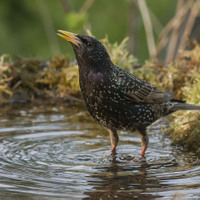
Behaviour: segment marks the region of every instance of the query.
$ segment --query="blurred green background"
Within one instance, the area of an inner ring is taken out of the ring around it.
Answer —
[[[8,54],[12,56],[36,56],[43,59],[48,59],[54,55],[67,54],[73,57],[72,49],[67,43],[56,35],[56,31],[59,29],[77,33],[84,33],[88,28],[92,33],[97,39],[102,39],[107,35],[111,43],[116,42],[120,43],[125,37],[131,37],[129,45],[130,52],[134,54],[141,62],[149,58],[145,32],[143,22],[137,6],[130,0],[61,0],[34,0],[30,1],[24,0],[0,0],[1,4],[0,9],[0,55],[4,54]],[[156,41],[160,32],[172,17],[175,11],[177,2],[173,0],[146,0],[150,13],[155,18],[154,29],[154,35]]]

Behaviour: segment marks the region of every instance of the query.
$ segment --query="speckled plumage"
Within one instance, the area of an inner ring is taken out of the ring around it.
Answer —
[[[142,142],[142,150],[141,155],[144,156],[148,143],[148,137],[146,133],[146,127],[151,124],[159,118],[180,109],[185,110],[189,109],[192,110],[199,109],[199,107],[185,103],[179,100],[174,100],[171,94],[163,92],[153,85],[114,65],[111,60],[104,46],[97,40],[91,37],[83,35],[77,35],[73,34],[70,38],[70,41],[73,47],[79,66],[80,86],[87,108],[92,117],[101,125],[109,129],[112,147],[112,151],[115,151],[118,141],[117,130],[127,130],[132,131],[137,130],[140,134]],[[71,41],[71,37],[75,37],[76,42]]]

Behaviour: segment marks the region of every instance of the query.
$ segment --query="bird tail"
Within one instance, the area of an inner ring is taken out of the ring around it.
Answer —
[[[176,103],[178,104],[174,104],[174,106],[170,109],[173,113],[173,111],[184,110],[200,110],[200,106],[191,104],[181,103]]]

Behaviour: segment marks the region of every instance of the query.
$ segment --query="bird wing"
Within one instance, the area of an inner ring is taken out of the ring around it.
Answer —
[[[156,87],[148,82],[145,81],[123,70],[121,71],[120,69],[120,71],[117,75],[117,83],[120,87],[123,92],[124,98],[132,101],[136,103],[163,103],[173,99],[173,95],[169,94],[171,93],[164,92],[160,90]]]

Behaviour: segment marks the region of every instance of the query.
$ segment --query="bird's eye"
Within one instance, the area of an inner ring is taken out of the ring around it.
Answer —
[[[91,45],[93,44],[89,42],[88,41],[86,45],[89,47],[93,46]]]

